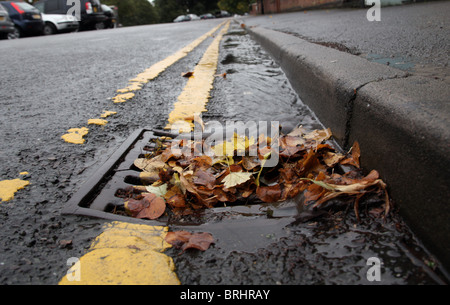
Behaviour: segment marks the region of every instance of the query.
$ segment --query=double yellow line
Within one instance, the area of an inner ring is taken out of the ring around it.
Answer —
[[[128,81],[128,85],[122,89],[118,89],[116,94],[112,99],[114,103],[122,103],[131,99],[135,96],[135,92],[141,90],[144,85],[158,76],[169,67],[187,55],[209,37],[213,35],[225,22],[223,22],[189,44],[178,51],[159,62],[158,62]],[[229,27],[229,20],[226,25],[212,43],[194,72],[195,78],[197,79],[196,84],[200,84],[205,68],[209,66],[211,71],[217,67],[217,58],[214,64],[214,59],[218,57],[218,46],[222,37],[225,28]],[[68,143],[81,144],[86,143],[84,138],[89,132],[89,127],[82,127],[80,128],[71,128],[61,138]],[[100,118],[88,119],[88,125],[105,125],[109,122],[104,118],[117,113],[113,111],[104,111]],[[213,74],[208,80],[204,80],[204,84],[209,88],[208,91],[212,88]],[[197,89],[193,88],[184,91],[192,91]],[[202,85],[194,85],[198,88]],[[204,69],[198,68],[200,65]],[[217,57],[215,53],[217,48]],[[199,104],[196,101],[195,105]]]
[[[172,247],[164,239],[168,231],[168,227],[130,224],[122,222],[112,222],[105,225],[102,233],[93,242],[88,252],[79,259],[76,264],[71,267],[58,284],[63,285],[70,285],[74,284],[91,285],[146,284],[144,285],[160,284],[167,285],[180,283],[175,271],[175,266],[172,259],[163,253],[167,248]],[[213,41],[194,70],[193,75],[189,80],[169,116],[167,127],[179,120],[183,120],[196,113],[204,111],[209,98],[209,93],[212,88],[217,66],[220,42],[229,27],[229,20]],[[218,30],[225,23],[222,23],[187,46],[162,61],[157,63],[129,81],[129,85],[117,91],[119,93],[112,101],[117,102],[123,102],[133,97],[135,91],[140,90],[146,83],[155,78],[168,67],[185,56],[207,38]],[[84,143],[84,139],[64,135],[64,140],[77,140],[80,144]],[[85,135],[88,131],[84,126],[78,135]]]

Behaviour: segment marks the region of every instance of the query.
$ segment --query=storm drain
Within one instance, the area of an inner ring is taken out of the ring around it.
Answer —
[[[154,151],[157,145],[155,141],[159,136],[168,135],[166,133],[148,128],[143,128],[135,131],[130,136],[96,172],[92,177],[86,181],[67,203],[61,214],[70,215],[79,215],[119,221],[124,221],[136,223],[143,223],[153,225],[168,225],[171,220],[169,215],[163,215],[156,220],[138,219],[127,215],[124,206],[124,200],[127,196],[130,188],[135,186],[144,185],[140,177],[141,170],[134,165],[134,161]],[[252,207],[247,207],[246,212],[251,211],[251,214],[261,216],[267,213],[261,210],[261,205],[253,203]],[[238,205],[226,207],[227,212],[240,211],[243,204],[236,204]],[[208,213],[223,213],[224,209],[221,207],[210,208]],[[193,224],[189,220],[186,224]]]
[[[129,187],[140,183],[139,171],[133,164],[135,160],[147,150],[150,150],[155,147],[151,140],[155,138],[154,132],[146,127],[135,131],[103,165],[98,170],[89,180],[84,183],[81,187],[67,203],[62,212],[64,214],[73,214],[100,218],[112,220],[142,223],[155,223],[155,225],[163,225],[168,221],[164,218],[152,221],[136,219],[116,212],[123,209],[124,201],[120,194]]]

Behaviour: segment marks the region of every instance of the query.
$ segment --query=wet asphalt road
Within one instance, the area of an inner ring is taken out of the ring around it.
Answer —
[[[17,192],[14,201],[0,203],[0,284],[56,284],[65,272],[67,258],[81,255],[93,237],[99,234],[99,229],[104,221],[61,217],[60,211],[68,199],[79,187],[118,147],[137,128],[163,122],[160,112],[167,112],[166,106],[177,97],[177,92],[165,95],[165,99],[158,99],[163,93],[155,90],[146,102],[137,107],[131,104],[114,105],[110,99],[116,94],[117,89],[125,87],[129,80],[155,63],[172,54],[219,24],[219,20],[179,25],[175,24],[138,27],[29,38],[12,41],[2,40],[0,44],[2,63],[0,98],[1,107],[0,120],[0,170],[1,180],[19,178],[19,172],[28,171],[30,184],[26,190]],[[116,110],[119,114],[110,119],[108,128],[92,128],[85,145],[66,144],[60,137],[69,129],[87,126],[87,119],[98,118],[104,110]],[[201,54],[179,63],[177,74],[193,68]],[[174,86],[181,92],[183,84],[167,80],[163,92],[171,91]],[[72,240],[73,249],[60,249],[60,240]]]
[[[18,178],[21,171],[28,171],[31,184],[15,194],[15,200],[0,203],[0,284],[57,284],[67,270],[66,262],[69,257],[81,257],[106,221],[77,216],[63,216],[59,213],[66,202],[135,129],[146,126],[163,126],[173,103],[187,82],[179,73],[192,70],[211,40],[207,40],[185,58],[170,67],[154,81],[148,84],[128,103],[113,104],[111,100],[117,89],[125,87],[129,79],[186,45],[218,24],[220,20],[137,27],[23,39],[15,41],[0,41],[2,64],[0,96],[0,174],[2,180]],[[349,283],[370,284],[366,278],[366,260],[373,256],[383,257],[383,284],[434,283],[433,277],[423,271],[416,257],[431,259],[399,217],[394,217],[388,224],[362,217],[364,222],[356,227],[354,217],[338,213],[317,221],[297,224],[293,220],[296,210],[292,203],[280,211],[286,215],[276,219],[225,210],[205,214],[202,221],[237,228],[240,243],[233,243],[213,225],[211,230],[219,240],[214,247],[203,253],[191,252],[180,255],[174,248],[166,252],[173,257],[181,284],[337,284]],[[298,98],[281,70],[259,46],[239,27],[233,26],[222,42],[218,73],[227,73],[227,79],[217,78],[205,120],[254,120],[276,118],[288,124],[302,122],[308,129],[321,128],[320,124]],[[67,144],[60,138],[67,129],[86,126],[88,119],[98,117],[105,110],[117,111],[106,127],[92,126],[84,145]],[[253,226],[245,227],[248,221]],[[413,256],[408,249],[415,250]]]

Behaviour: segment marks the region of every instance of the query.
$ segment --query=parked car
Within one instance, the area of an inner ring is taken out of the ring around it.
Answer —
[[[24,36],[41,35],[43,31],[44,25],[40,11],[28,3],[12,1],[1,1],[0,4],[6,9],[8,13],[10,18],[14,24],[14,31],[9,34],[9,38],[18,38]]]
[[[62,32],[68,32],[77,31],[79,28],[79,20],[74,16],[66,14],[45,14],[45,3],[41,2],[34,5],[41,13],[44,23],[43,35],[50,35]]]
[[[7,10],[0,5],[0,39],[2,39],[6,38],[11,35],[14,31],[14,24],[11,20],[7,11]]]
[[[198,15],[194,14],[188,14],[187,16],[189,17],[191,21],[200,20],[200,17]]]
[[[175,19],[174,20],[173,22],[182,22],[189,21],[191,20],[189,16],[185,15],[181,15],[179,16]]]
[[[208,19],[213,19],[216,17],[210,13],[206,13],[208,14],[204,14],[199,17],[203,20]]]
[[[231,17],[231,14],[229,12],[222,10],[218,12],[216,12],[215,16],[216,14],[216,18],[229,17]]]
[[[80,24],[78,29],[83,30],[97,29],[104,28],[103,22],[105,22],[107,18],[105,14],[102,11],[101,4],[99,0],[80,0],[81,7],[79,12],[80,14],[79,18]],[[43,6],[43,12],[46,14],[65,14],[72,13],[71,9],[76,1],[58,0],[42,0],[35,3],[38,7],[41,5]],[[72,12],[76,13],[77,9]]]
[[[102,10],[104,14],[105,14],[107,18],[104,22],[104,27],[107,28],[115,28],[117,27],[118,19],[117,21],[118,13],[118,8],[114,6],[113,7],[103,4],[101,4]]]

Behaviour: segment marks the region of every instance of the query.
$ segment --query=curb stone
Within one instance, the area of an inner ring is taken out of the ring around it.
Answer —
[[[450,246],[448,242],[450,232],[449,217],[450,153],[450,132],[448,126],[450,119],[450,88],[440,81],[412,75],[403,71],[368,61],[362,58],[309,42],[291,35],[259,27],[246,28],[251,35],[274,59],[282,68],[303,102],[311,108],[325,126],[330,127],[336,140],[344,149],[348,149],[354,141],[359,141],[362,153],[361,162],[364,168],[378,170],[383,180],[388,184],[391,195],[402,214],[415,233],[443,264],[445,268],[450,269]]]

